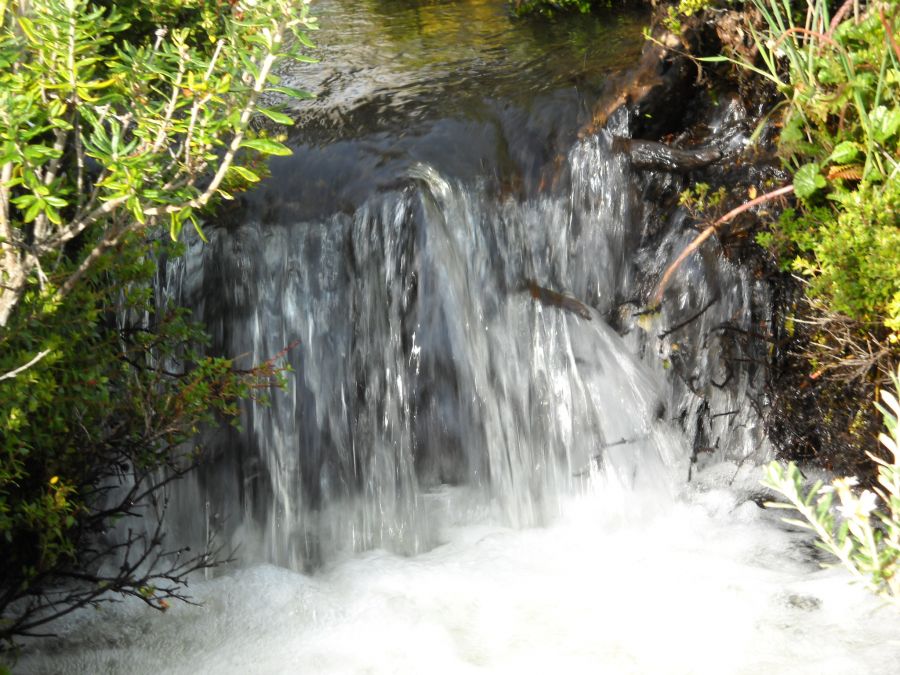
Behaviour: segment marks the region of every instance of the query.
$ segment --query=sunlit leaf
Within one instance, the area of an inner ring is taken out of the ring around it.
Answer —
[[[241,147],[250,148],[267,155],[284,156],[288,156],[293,153],[288,147],[277,141],[265,138],[259,138],[242,141]]]
[[[820,173],[820,166],[816,163],[808,163],[799,168],[794,176],[793,184],[795,192],[799,198],[807,198],[826,185],[826,180]]]
[[[278,124],[289,126],[294,124],[294,120],[286,114],[270,109],[261,107],[257,111]]]
[[[307,100],[315,98],[315,95],[309,92],[280,84],[278,85],[271,85],[266,88],[267,91],[278,92],[297,100]]]

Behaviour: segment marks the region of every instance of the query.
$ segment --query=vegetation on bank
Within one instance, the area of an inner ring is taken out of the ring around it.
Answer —
[[[885,407],[878,406],[888,431],[878,437],[888,458],[875,451],[864,424],[869,403],[863,396],[851,403],[845,396],[819,398],[816,408],[825,412],[818,422],[826,426],[844,418],[829,406],[863,406],[847,415],[852,424],[845,430],[862,456],[847,463],[858,465],[869,460],[876,469],[869,488],[856,491],[857,477],[847,477],[805,488],[805,478],[794,463],[769,465],[764,483],[788,500],[770,506],[797,510],[804,519],[789,521],[816,532],[820,544],[868,588],[896,602],[900,592],[900,443],[898,428],[900,406],[895,395],[880,388],[890,379],[896,392],[900,386],[900,265],[900,181],[900,46],[900,13],[896,4],[881,2],[835,4],[817,0],[801,5],[785,0],[751,0],[744,4],[743,19],[752,41],[751,60],[746,49],[699,59],[705,63],[731,62],[758,85],[768,83],[779,97],[761,124],[777,125],[777,154],[792,177],[791,184],[762,186],[772,198],[792,193],[796,201],[757,235],[757,242],[772,252],[782,269],[804,279],[805,302],[794,305],[795,319],[811,337],[803,354],[812,366],[810,380],[832,380],[818,390],[827,395],[842,383],[855,380],[870,384],[855,391],[877,391]],[[693,14],[714,3],[685,1],[670,9],[666,25],[678,32]]]
[[[900,230],[897,213],[900,197],[898,157],[900,153],[900,14],[891,3],[871,2],[861,8],[850,0],[837,6],[824,0],[799,5],[788,0],[749,0],[742,4],[744,28],[753,43],[722,55],[699,57],[705,63],[729,62],[756,82],[756,88],[773,87],[779,97],[760,124],[777,126],[777,154],[794,178],[790,187],[797,202],[756,238],[775,255],[782,269],[802,276],[806,281],[806,294],[821,322],[825,352],[808,355],[822,372],[850,365],[860,375],[869,367],[880,369],[882,381],[886,381],[898,352],[892,347],[900,341]],[[700,12],[699,22],[716,23],[719,5],[731,4],[708,0],[684,0],[668,8],[667,26],[677,33],[684,29],[683,22]],[[827,323],[854,324],[850,332],[871,338],[882,347],[867,360],[851,338],[840,345],[826,344],[836,338]],[[835,353],[838,346],[854,354]]]
[[[737,62],[773,83],[783,98],[776,113],[780,114],[779,154],[793,174],[792,188],[798,200],[794,208],[786,209],[769,231],[758,234],[757,241],[774,252],[783,268],[804,276],[811,313],[805,319],[813,324],[816,334],[807,354],[818,376],[833,371],[882,383],[890,372],[895,392],[900,391],[900,370],[894,371],[900,352],[900,142],[900,16],[896,4],[844,2],[835,8],[823,0],[795,9],[788,0],[752,0],[762,20],[750,29],[759,55],[757,63]],[[805,478],[793,463],[785,467],[773,462],[768,469],[765,484],[784,496],[788,503],[769,505],[797,510],[804,519],[790,521],[815,532],[822,547],[834,555],[863,585],[895,602],[900,598],[900,404],[891,392],[880,391],[886,433],[878,437],[889,457],[866,451],[878,472],[872,489],[854,490],[858,478],[845,477],[804,490]],[[867,438],[859,438],[861,447],[872,446]]]
[[[546,16],[552,16],[557,13],[564,12],[575,12],[586,13],[594,9],[607,9],[626,4],[631,0],[509,0],[515,13],[520,16],[535,14]]]
[[[284,58],[302,58],[310,43],[305,32],[315,27],[306,0],[116,2],[79,0],[0,1],[0,455],[0,652],[19,636],[47,634],[58,617],[117,593],[137,597],[156,609],[166,609],[168,599],[183,597],[185,574],[220,562],[212,545],[200,552],[172,548],[162,527],[167,484],[195,466],[200,452],[191,442],[204,424],[236,418],[240,399],[261,396],[281,377],[275,359],[260,365],[237,363],[204,354],[205,336],[182,309],[167,305],[155,296],[152,283],[164,259],[179,254],[178,237],[185,223],[200,230],[202,215],[217,202],[258,180],[266,156],[290,152],[281,142],[250,131],[251,117],[261,113],[284,125],[291,119],[260,104],[265,93],[302,97],[304,93],[279,85],[273,71]]]
[[[584,13],[588,12],[592,7],[596,3],[592,0],[510,0],[515,12],[520,15],[535,13],[547,15],[551,15],[557,11],[578,11]]]
[[[900,394],[900,369],[892,376],[894,393],[883,391],[881,395],[883,406],[879,406],[887,431],[878,438],[888,454],[888,460],[870,453],[877,467],[877,485],[872,489],[854,490],[858,483],[855,477],[838,478],[825,486],[820,480],[807,490],[805,477],[793,462],[784,467],[775,461],[769,465],[763,483],[786,498],[788,502],[768,503],[767,507],[797,510],[804,520],[786,519],[790,523],[815,532],[820,546],[836,557],[854,577],[872,591],[900,606],[900,402],[895,394]]]
[[[793,185],[800,204],[784,212],[778,224],[758,239],[774,250],[784,266],[805,276],[809,282],[807,294],[833,311],[858,322],[861,330],[877,331],[886,342],[895,343],[900,337],[900,226],[898,220],[900,194],[900,49],[896,40],[900,30],[900,14],[886,3],[871,2],[856,16],[847,2],[833,17],[825,0],[810,4],[798,18],[774,0],[753,2],[765,21],[762,30],[753,33],[763,66],[756,71],[774,83],[785,99],[779,139],[780,155],[794,173]]]

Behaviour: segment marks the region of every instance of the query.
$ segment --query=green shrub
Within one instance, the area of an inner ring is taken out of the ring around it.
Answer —
[[[306,0],[263,0],[229,3],[212,0],[169,0],[155,3],[72,0],[0,1],[0,651],[17,636],[46,634],[46,624],[75,609],[107,598],[110,591],[135,596],[157,609],[166,609],[168,599],[182,597],[185,574],[217,563],[214,550],[176,551],[167,546],[159,515],[166,509],[165,485],[193,467],[200,456],[189,442],[203,425],[236,418],[240,399],[261,395],[279,380],[280,370],[273,361],[239,371],[230,360],[204,355],[204,335],[183,309],[158,305],[151,287],[159,259],[178,254],[174,243],[186,222],[200,230],[200,218],[214,203],[259,179],[259,166],[266,156],[291,152],[274,138],[252,134],[250,117],[261,113],[284,125],[292,121],[284,113],[258,105],[265,92],[301,97],[305,94],[279,84],[272,71],[283,58],[302,58],[313,23]],[[109,534],[122,521],[131,523],[118,537]]]
[[[769,465],[763,483],[785,497],[788,502],[766,504],[771,508],[794,509],[803,516],[803,520],[785,519],[790,523],[814,531],[818,538],[818,545],[835,556],[854,577],[874,592],[900,605],[900,402],[895,395],[883,390],[881,395],[884,406],[877,406],[883,415],[887,433],[880,434],[880,441],[889,453],[889,460],[869,452],[870,458],[877,464],[878,484],[873,490],[856,491],[857,478],[838,478],[828,486],[818,482],[807,491],[804,487],[804,477],[793,463],[783,467],[775,461]],[[894,391],[900,394],[900,368],[893,377]]]
[[[714,5],[717,0],[680,0],[676,5],[670,5],[667,9],[667,15],[663,22],[666,27],[675,34],[680,34],[682,30],[682,20],[700,13]]]
[[[549,16],[561,11],[574,11],[585,13],[596,7],[607,7],[611,6],[611,0],[510,0],[517,15],[538,14]]]
[[[866,331],[874,324],[896,341],[900,322],[900,257],[897,210],[900,195],[898,180],[900,145],[900,56],[894,47],[900,28],[900,15],[880,3],[870,3],[857,22],[851,14],[833,26],[828,3],[823,0],[812,2],[799,21],[789,0],[753,0],[765,20],[765,31],[752,30],[760,55],[761,65],[740,64],[771,80],[786,98],[778,150],[792,171],[795,192],[800,201],[797,209],[787,211],[770,233],[762,234],[759,243],[772,247],[786,265],[810,278],[809,295],[863,324]]]

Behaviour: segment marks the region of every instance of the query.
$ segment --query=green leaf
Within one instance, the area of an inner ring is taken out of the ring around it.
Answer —
[[[282,93],[296,100],[307,100],[314,99],[315,95],[309,92],[284,85],[271,85],[266,88],[266,91]]]
[[[208,243],[208,240],[204,233],[200,224],[193,212],[188,216],[192,223],[196,232],[204,243]]]
[[[128,199],[126,205],[127,207],[138,222],[142,225],[146,223],[146,218],[141,204],[139,198],[133,197]]]
[[[783,518],[782,521],[788,524],[801,528],[811,530],[815,529],[807,522],[796,519],[790,518]]]
[[[47,205],[45,210],[45,214],[50,222],[56,225],[61,225],[62,221],[61,217],[57,210],[48,205]]]
[[[795,191],[798,197],[805,199],[811,196],[818,190],[826,185],[826,180],[820,173],[820,166],[816,163],[809,163],[800,167],[795,174],[793,183]]]
[[[43,199],[49,204],[57,208],[64,208],[67,204],[66,200],[59,197],[53,196],[47,196]]]
[[[285,114],[268,108],[258,107],[257,111],[277,123],[289,126],[293,125],[294,121],[292,118]]]
[[[313,49],[315,48],[315,45],[304,31],[296,31],[294,34],[298,41],[302,44],[308,48]]]
[[[23,32],[29,40],[31,42],[35,44],[40,42],[34,31],[34,25],[32,21],[24,16],[20,16],[17,20]]]
[[[874,139],[880,143],[884,143],[900,129],[900,109],[895,107],[889,110],[884,106],[880,105],[871,111],[869,115],[872,124]]]
[[[183,222],[182,221],[182,216],[173,212],[170,215],[170,237],[172,241],[177,241],[179,235],[181,231]]]
[[[245,180],[252,183],[258,182],[260,178],[257,174],[250,170],[245,167],[237,165],[232,164],[229,168],[230,171],[233,171],[239,175]]]
[[[29,207],[26,211],[23,218],[24,222],[28,223],[33,221],[44,208],[44,201],[40,199],[36,199]]]
[[[855,160],[859,153],[858,145],[851,141],[844,141],[837,145],[832,152],[827,161],[840,165],[848,164]]]
[[[245,147],[253,149],[263,154],[281,156],[288,156],[292,154],[291,150],[280,142],[265,138],[258,138],[256,139],[246,140],[241,143],[241,147]]]

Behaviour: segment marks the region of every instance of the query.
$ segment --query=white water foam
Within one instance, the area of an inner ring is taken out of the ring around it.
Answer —
[[[488,516],[444,529],[442,545],[420,556],[403,557],[381,551],[360,554],[310,576],[263,564],[192,587],[200,606],[177,605],[162,615],[133,602],[82,613],[61,625],[62,637],[35,654],[26,653],[15,672],[32,673],[235,673],[371,674],[692,673],[698,674],[755,673],[893,673],[900,661],[900,613],[848,582],[848,575],[837,569],[820,570],[808,538],[779,524],[776,515],[739,496],[747,491],[712,486],[736,468],[720,465],[703,474],[690,491],[670,501],[651,494],[612,490],[598,482],[590,493],[568,501],[563,516],[547,528],[515,530],[496,525]],[[755,482],[759,468],[738,471],[747,484]],[[438,494],[450,503],[461,495]]]

